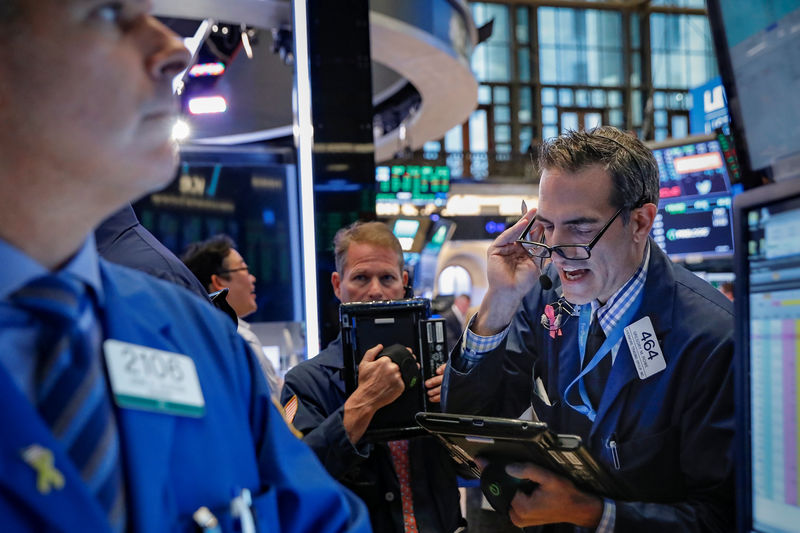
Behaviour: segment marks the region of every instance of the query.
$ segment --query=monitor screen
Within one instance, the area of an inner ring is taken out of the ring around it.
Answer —
[[[450,169],[446,166],[415,165],[411,166],[396,165],[392,166],[376,166],[376,181],[377,187],[376,202],[405,203],[416,205],[425,205],[432,204],[440,207],[445,205],[450,187]]]
[[[795,0],[767,0],[756,2],[749,0],[707,0],[708,12],[723,81],[728,98],[734,137],[743,163],[753,171],[762,172],[776,180],[800,175],[800,101],[797,97],[800,67],[797,59],[800,55],[800,4]]]
[[[731,220],[731,183],[725,157],[718,139],[712,135],[682,139],[652,146],[652,150],[659,168],[660,192],[659,208],[652,230],[652,237],[672,259],[681,259],[694,256],[705,258],[728,256],[733,254],[733,240]]]
[[[440,218],[434,222],[429,232],[430,236],[422,250],[418,267],[415,271],[414,282],[415,295],[427,298],[432,297],[437,271],[439,256],[443,246],[452,236],[455,230],[455,224],[451,219]]]
[[[735,221],[738,245],[736,255],[736,398],[739,464],[737,484],[740,531],[773,532],[796,531],[800,520],[800,237],[800,182],[791,181],[759,188],[737,197],[735,204]]]
[[[420,221],[412,219],[397,219],[394,223],[393,232],[400,242],[401,246],[404,251],[411,251],[418,231],[420,226]]]

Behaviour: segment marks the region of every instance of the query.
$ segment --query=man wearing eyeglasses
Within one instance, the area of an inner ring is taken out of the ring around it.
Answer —
[[[190,245],[182,257],[183,261],[210,294],[228,288],[227,301],[238,317],[237,332],[247,341],[260,364],[269,385],[272,398],[278,402],[282,383],[272,364],[265,356],[261,342],[244,318],[255,312],[258,308],[255,290],[256,277],[251,274],[245,260],[237,250],[234,242],[228,235],[220,234],[212,237],[207,240]]]
[[[733,442],[732,313],[730,302],[704,281],[669,260],[649,236],[657,211],[659,186],[658,169],[652,154],[637,140],[613,128],[603,127],[587,132],[571,132],[543,144],[539,157],[540,174],[539,205],[493,242],[488,251],[489,288],[460,348],[454,351],[444,379],[443,404],[446,411],[519,418],[529,408],[555,432],[577,434],[595,458],[618,480],[629,486],[637,501],[617,501],[578,489],[572,482],[533,464],[514,464],[505,470],[513,477],[530,479],[539,485],[530,495],[516,493],[509,516],[518,527],[553,523],[546,530],[572,530],[576,526],[603,531],[730,531],[733,526]]]

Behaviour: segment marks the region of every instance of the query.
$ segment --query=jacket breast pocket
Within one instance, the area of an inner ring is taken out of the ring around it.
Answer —
[[[634,496],[638,499],[657,501],[668,501],[681,499],[686,492],[681,473],[679,429],[674,426],[657,433],[627,440],[617,442],[618,454],[621,474],[635,492]]]
[[[556,412],[558,411],[558,401],[555,402],[555,405],[549,405],[538,395],[534,392],[531,396],[531,405],[536,415],[541,422],[545,422],[552,430],[558,427]]]

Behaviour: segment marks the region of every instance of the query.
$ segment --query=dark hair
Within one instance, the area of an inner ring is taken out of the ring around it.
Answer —
[[[336,271],[342,276],[347,260],[347,253],[352,243],[362,243],[392,250],[398,255],[398,265],[401,273],[404,267],[403,251],[399,241],[389,228],[381,222],[363,222],[359,221],[337,231],[334,240],[334,247]]]
[[[192,272],[199,280],[207,290],[211,290],[211,276],[215,274],[225,277],[221,272],[223,269],[223,261],[236,246],[233,240],[228,235],[220,234],[212,237],[204,241],[189,245],[183,254],[181,259]]]
[[[658,204],[659,192],[659,181],[657,164],[650,150],[636,138],[612,127],[603,126],[587,131],[569,131],[565,134],[542,143],[539,150],[539,166],[540,172],[547,169],[559,169],[575,173],[593,165],[601,165],[612,176],[613,188],[609,201],[612,206],[618,209],[623,208],[623,220],[626,225],[630,218],[630,210],[647,203]]]

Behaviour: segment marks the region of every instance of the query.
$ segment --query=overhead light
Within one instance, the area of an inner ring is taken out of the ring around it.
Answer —
[[[246,27],[243,23],[241,26],[241,36],[242,44],[246,54],[249,59],[253,59],[253,52],[249,36]]]
[[[226,68],[222,62],[213,62],[209,63],[203,63],[194,65],[189,71],[188,75],[191,77],[220,76],[225,72]]]
[[[196,97],[189,100],[188,105],[189,112],[194,115],[223,113],[227,111],[227,103],[224,97],[220,96],[213,96],[211,97]]]
[[[180,142],[184,141],[190,136],[191,132],[190,127],[187,122],[181,119],[178,119],[173,126],[172,135],[173,140]]]

